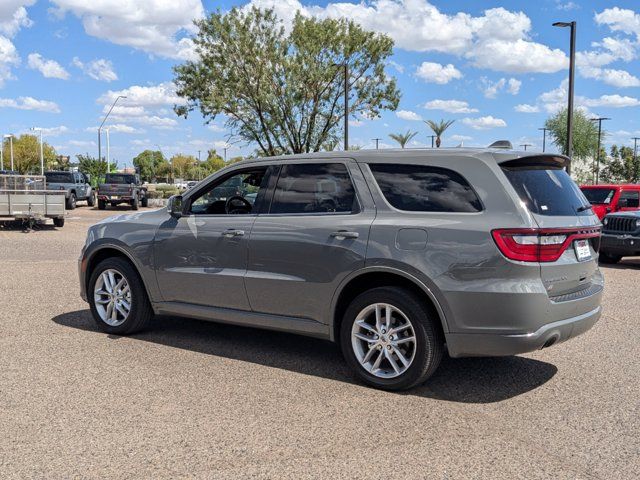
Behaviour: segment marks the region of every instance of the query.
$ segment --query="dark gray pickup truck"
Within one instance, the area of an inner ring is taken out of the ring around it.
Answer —
[[[98,208],[103,211],[106,207],[107,203],[114,207],[119,204],[128,203],[133,210],[138,210],[140,205],[144,207],[148,205],[147,189],[142,184],[139,175],[126,173],[108,173],[105,178],[105,183],[99,185],[97,194],[98,204]]]
[[[49,190],[65,190],[66,208],[68,210],[75,209],[77,201],[87,201],[88,206],[95,206],[95,194],[89,182],[88,176],[81,172],[57,171],[49,171],[45,173],[47,188]]]

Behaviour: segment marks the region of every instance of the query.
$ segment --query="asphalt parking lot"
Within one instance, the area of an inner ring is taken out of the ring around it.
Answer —
[[[570,479],[640,479],[640,259],[631,259],[604,270],[606,276],[605,315],[592,331],[570,342],[528,355],[504,358],[445,360],[436,374],[426,385],[402,394],[374,391],[355,382],[334,345],[315,339],[176,318],[158,318],[153,329],[133,337],[113,337],[97,332],[86,304],[79,298],[76,263],[88,225],[113,213],[82,207],[70,212],[64,229],[47,227],[29,233],[0,227],[0,478],[279,478]]]

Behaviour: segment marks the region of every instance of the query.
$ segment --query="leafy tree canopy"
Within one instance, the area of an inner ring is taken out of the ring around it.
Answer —
[[[21,174],[35,173],[40,174],[40,147],[39,138],[35,135],[24,134],[12,139],[14,160],[14,169]],[[56,164],[56,151],[52,146],[45,142],[43,144],[43,154],[45,170],[50,169],[51,166]],[[4,169],[11,169],[11,162],[10,158],[11,146],[10,139],[4,139],[3,150]]]
[[[161,151],[144,150],[134,158],[132,162],[135,167],[138,168],[142,179],[146,181],[151,181],[158,176],[166,175],[168,162]]]
[[[582,110],[576,109],[573,115],[573,157],[582,160],[595,157],[597,149],[598,137],[598,129],[595,122],[590,121],[588,116]],[[549,130],[548,134],[553,142],[561,152],[567,153],[567,109],[565,108],[546,120],[545,127]],[[604,141],[605,133],[603,130],[602,135],[602,141]]]
[[[272,10],[253,9],[246,11],[236,8],[224,14],[219,12],[196,22],[198,32],[194,39],[198,59],[175,67],[175,81],[178,95],[188,100],[186,105],[176,107],[176,113],[185,116],[197,108],[209,123],[221,114],[226,116],[226,127],[238,138],[249,143],[255,143],[265,155],[316,151],[339,136],[341,119],[344,113],[344,63],[348,65],[349,116],[360,114],[372,118],[379,117],[382,110],[396,110],[400,98],[395,79],[387,75],[384,69],[386,60],[392,53],[393,42],[388,36],[367,31],[354,22],[343,19],[315,19],[296,15],[291,30],[287,32]]]
[[[610,152],[610,157],[605,160],[605,165],[600,174],[601,180],[608,183],[638,183],[640,180],[640,163],[634,153],[633,148],[625,146],[620,147],[613,145]]]
[[[106,160],[98,160],[97,157],[93,157],[88,154],[82,154],[76,155],[79,171],[90,175],[91,183],[94,187],[103,182],[105,174],[107,170],[107,164]],[[115,172],[117,168],[117,164],[113,161],[109,166],[109,172]]]

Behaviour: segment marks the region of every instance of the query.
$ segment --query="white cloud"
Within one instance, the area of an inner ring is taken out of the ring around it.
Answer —
[[[400,73],[404,73],[405,69],[405,67],[399,63],[392,60],[390,60],[389,62],[388,60],[388,65],[392,67]]]
[[[464,135],[454,134],[455,135],[451,135],[449,138],[454,141],[460,141],[458,142],[464,141],[468,141],[473,139],[473,137]]]
[[[623,96],[616,94],[612,95],[603,95],[597,98],[592,98],[594,99],[580,97],[577,103],[582,106],[591,107],[602,107],[617,108],[634,107],[640,105],[640,101],[636,98],[627,96]]]
[[[480,81],[483,86],[482,88],[484,96],[487,98],[496,98],[499,92],[506,88],[507,93],[514,95],[518,95],[522,82],[514,78],[500,78],[497,82],[492,82],[485,77],[481,77]]]
[[[439,84],[445,84],[449,82],[453,79],[458,79],[463,77],[462,73],[451,64],[443,65],[432,62],[423,62],[418,68],[416,72],[416,76],[427,82]]]
[[[145,133],[145,130],[135,128],[129,125],[118,123],[114,124],[105,124],[102,129],[108,129],[112,132],[122,133],[129,134],[136,134]],[[86,127],[85,131],[93,133],[97,133],[98,125],[93,127]],[[111,120],[111,116],[109,119]]]
[[[61,14],[69,12],[80,18],[87,34],[120,45],[128,46],[152,54],[175,59],[193,58],[193,43],[183,35],[194,32],[193,20],[205,16],[201,0],[149,0],[134,2],[127,0],[94,0],[88,2],[84,0],[51,0]]]
[[[350,126],[355,127],[359,127],[363,125],[365,123],[361,120],[353,119],[348,121],[349,125]]]
[[[69,78],[69,73],[56,61],[43,58],[39,53],[32,53],[28,55],[28,67],[32,69],[37,70],[46,78],[54,78],[66,80]]]
[[[111,105],[117,96],[125,96],[128,98],[119,105],[151,107],[157,107],[179,105],[185,104],[186,100],[178,96],[175,92],[175,85],[171,82],[165,82],[156,85],[142,86],[135,85],[125,89],[117,91],[110,90],[101,96],[97,100],[99,104]]]
[[[97,142],[91,141],[75,140],[71,140],[67,143],[72,146],[79,147],[95,147]]]
[[[404,110],[400,110],[396,112],[396,116],[401,119],[403,120],[412,121],[420,121],[422,120],[421,116],[416,113],[412,111]]]
[[[19,66],[21,61],[16,48],[10,39],[22,28],[27,28],[31,26],[32,22],[29,18],[25,7],[33,4],[36,0],[2,0],[0,3],[0,88],[2,88],[6,80],[13,79],[12,68]]]
[[[42,128],[42,132],[43,136],[53,137],[68,133],[70,130],[69,128],[63,125],[55,127]]]
[[[608,8],[599,13],[595,14],[594,19],[597,24],[607,26],[613,31],[619,31],[628,34],[640,35],[640,14],[635,13],[633,10],[623,9],[616,7]]]
[[[519,104],[514,107],[515,112],[526,113],[538,113],[540,110],[538,106],[537,105],[523,104]]]
[[[565,3],[559,2],[561,1],[556,0],[556,9],[563,11],[567,11],[576,10],[580,8],[580,6],[572,1],[569,1]]]
[[[112,62],[105,59],[96,59],[86,63],[82,62],[78,57],[74,57],[72,64],[80,69],[87,75],[95,80],[109,82],[118,80],[118,77],[113,68]]]
[[[470,108],[466,101],[454,100],[445,100],[438,99],[427,102],[424,106],[425,109],[440,110],[445,111],[451,113],[474,113],[479,111],[474,108]]]
[[[505,121],[501,119],[490,116],[483,116],[485,117],[473,118],[466,118],[462,119],[462,123],[474,129],[479,130],[484,130],[499,127],[506,127],[507,125]]]
[[[10,40],[5,37],[0,35],[0,88],[4,86],[5,81],[13,78],[11,68],[20,65],[20,58],[14,45]]]
[[[511,94],[512,95],[516,95],[519,93],[522,82],[514,78],[510,78],[507,83],[507,92]]]
[[[32,97],[27,96],[25,97],[19,97],[15,99],[0,98],[0,108],[11,108],[23,110],[32,110],[53,113],[59,113],[61,108],[54,102],[43,100],[38,100]]]
[[[606,84],[619,88],[634,87],[640,86],[640,79],[637,77],[624,70],[610,69],[605,69],[597,67],[583,67],[579,69],[581,76],[588,78],[599,80]]]

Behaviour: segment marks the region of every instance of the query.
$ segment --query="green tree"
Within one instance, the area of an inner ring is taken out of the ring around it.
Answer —
[[[207,155],[207,159],[199,165],[203,171],[203,175],[207,176],[225,167],[226,165],[223,158],[219,155],[215,149],[209,149]]]
[[[583,111],[578,109],[574,111],[573,118],[573,157],[582,160],[595,157],[598,146],[598,130],[597,125],[588,118]],[[567,109],[565,108],[546,120],[545,127],[549,130],[549,134],[551,140],[561,152],[566,153],[568,141],[567,138]],[[607,132],[603,132],[603,139],[606,133]]]
[[[168,163],[161,151],[144,150],[133,159],[132,163],[139,171],[141,178],[146,181],[150,181],[154,180],[159,176],[167,172],[167,167]]]
[[[76,155],[79,171],[90,175],[91,183],[94,187],[103,182],[105,174],[107,170],[107,163],[105,159],[99,161],[96,157],[92,157],[87,153],[85,154],[80,154]],[[114,172],[117,168],[117,164],[113,161],[109,166],[109,172]]]
[[[600,174],[601,181],[612,183],[638,183],[640,180],[640,163],[637,156],[635,158],[633,148],[625,146],[620,147],[613,145],[610,151],[610,157],[606,159]]]
[[[197,158],[191,155],[177,154],[170,159],[175,178],[192,179],[198,177],[197,172],[198,162]]]
[[[290,31],[286,31],[282,23],[272,10],[253,9],[245,11],[236,7],[225,13],[213,13],[208,18],[196,21],[198,32],[194,39],[198,59],[174,67],[178,95],[187,99],[186,105],[176,106],[176,113],[185,117],[198,108],[208,123],[221,114],[226,116],[226,128],[236,137],[246,142],[255,143],[265,155],[319,151],[326,142],[337,134],[344,112],[343,92],[345,79],[343,65],[348,66],[349,116],[362,115],[372,118],[379,117],[382,110],[396,110],[400,95],[395,79],[385,74],[385,63],[392,53],[393,42],[388,36],[367,31],[354,22],[343,19],[306,18],[297,13]]]
[[[409,130],[405,133],[395,133],[389,134],[389,137],[398,142],[402,149],[406,148],[406,144],[418,134],[418,132],[413,132]]]
[[[441,138],[443,134],[456,120],[441,120],[438,122],[430,120],[426,120],[425,122],[433,132],[436,136],[435,143],[437,148],[440,148],[441,144]]]
[[[40,174],[40,147],[39,138],[34,135],[25,134],[12,138],[14,157],[14,169],[21,174],[35,173]],[[57,162],[55,149],[45,141],[43,144],[43,154],[45,170],[49,169]],[[9,139],[4,139],[3,149],[5,169],[10,169],[10,155],[11,145]]]

